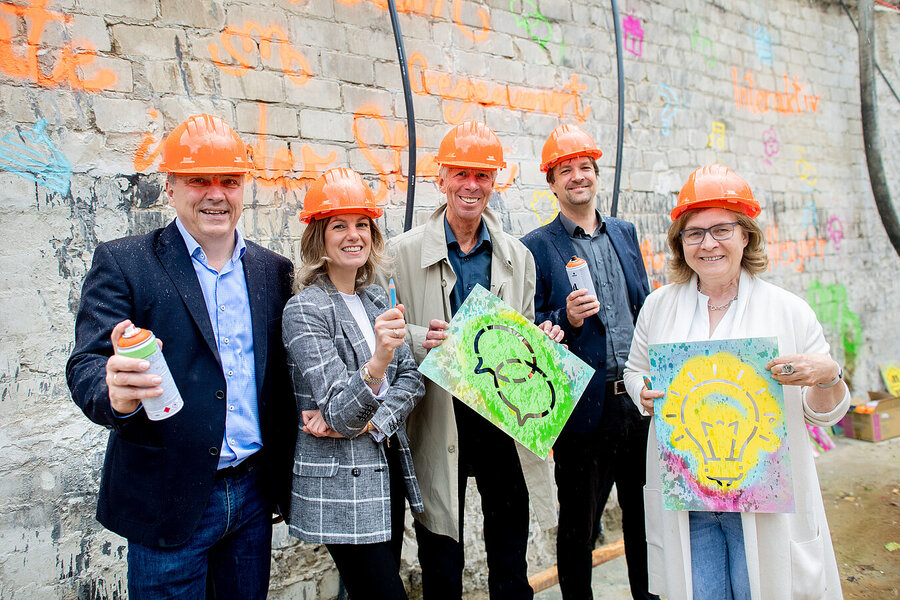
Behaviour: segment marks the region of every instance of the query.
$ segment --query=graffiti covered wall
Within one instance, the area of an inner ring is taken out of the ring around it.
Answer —
[[[163,135],[189,114],[205,111],[225,117],[253,147],[254,165],[241,225],[247,237],[296,259],[302,230],[297,218],[308,183],[330,166],[349,166],[361,172],[387,210],[382,224],[391,236],[401,230],[406,195],[408,135],[396,52],[385,0],[0,0],[0,190],[0,270],[3,274],[0,289],[0,473],[0,598],[124,598],[126,542],[99,527],[93,516],[106,433],[83,417],[70,400],[62,370],[73,343],[73,322],[82,280],[98,242],[161,227],[175,216],[162,199],[163,178],[156,172]],[[900,335],[891,300],[899,295],[898,262],[876,214],[867,177],[859,112],[856,32],[838,3],[809,0],[719,2],[628,0],[622,7],[626,107],[620,216],[637,224],[644,260],[654,285],[665,284],[665,234],[676,193],[693,167],[718,160],[746,177],[760,200],[770,262],[767,278],[806,298],[818,315],[835,355],[846,364],[857,394],[880,387],[877,363],[897,359],[895,339]],[[602,146],[600,207],[609,209],[615,159],[616,82],[613,22],[608,5],[595,0],[399,0],[417,123],[416,220],[420,223],[441,200],[433,182],[437,144],[450,125],[466,119],[484,119],[501,137],[509,167],[500,173],[494,199],[507,229],[518,236],[553,218],[558,208],[538,168],[542,141],[559,122],[579,123]],[[338,581],[324,548],[297,543],[278,528],[273,553],[272,598],[332,598]],[[900,88],[900,16],[877,10],[877,59],[896,90]],[[900,146],[900,104],[882,83],[878,84],[883,148]],[[467,530],[468,587],[485,587],[483,555],[473,507]],[[534,528],[529,566],[537,572],[553,562],[552,536]],[[406,537],[404,573],[413,586],[418,582],[413,536]],[[886,165],[893,197],[900,197],[900,170],[895,161]]]

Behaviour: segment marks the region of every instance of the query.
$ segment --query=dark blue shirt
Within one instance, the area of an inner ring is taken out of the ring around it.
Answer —
[[[490,277],[492,250],[490,236],[483,220],[480,225],[475,247],[467,254],[463,252],[449,225],[445,215],[444,226],[447,243],[448,259],[457,279],[450,295],[451,310],[454,315],[477,283],[481,285],[486,289],[490,291]]]
[[[599,224],[596,230],[589,234],[561,213],[560,219],[580,257],[587,262],[600,305],[599,317],[606,331],[607,355],[607,380],[621,379],[628,356],[634,331],[634,326],[624,274],[617,255],[606,231],[606,226],[598,210],[597,215]]]

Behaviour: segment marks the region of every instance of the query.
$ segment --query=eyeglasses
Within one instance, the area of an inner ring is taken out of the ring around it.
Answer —
[[[685,245],[697,245],[702,243],[707,233],[711,235],[715,241],[723,241],[732,238],[734,232],[734,228],[737,222],[731,222],[718,224],[708,228],[691,228],[683,230],[679,233]]]

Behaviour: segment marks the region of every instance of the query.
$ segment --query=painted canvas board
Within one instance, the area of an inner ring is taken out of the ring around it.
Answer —
[[[764,367],[778,352],[777,338],[769,337],[651,345],[649,351],[653,389],[665,390],[666,395],[654,401],[654,408],[664,508],[670,510],[782,513],[794,512],[793,488],[782,387]]]
[[[892,396],[900,396],[900,367],[895,361],[891,361],[879,365],[880,371],[887,390]]]
[[[431,350],[419,368],[423,374],[466,404],[542,458],[546,457],[594,373],[593,369],[561,345],[551,340],[529,320],[481,286],[476,286],[450,322],[446,340],[438,347]]]

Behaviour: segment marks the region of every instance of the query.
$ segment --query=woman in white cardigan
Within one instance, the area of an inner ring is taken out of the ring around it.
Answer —
[[[681,191],[668,235],[670,249],[669,268],[672,282],[649,295],[639,315],[625,374],[627,391],[644,414],[653,414],[653,399],[665,396],[665,391],[649,390],[644,381],[650,370],[648,350],[650,344],[752,337],[777,337],[780,355],[765,366],[783,386],[787,433],[793,477],[795,512],[790,514],[664,511],[655,428],[651,427],[648,444],[645,504],[650,590],[671,600],[686,599],[842,599],[838,573],[805,423],[826,427],[836,422],[846,413],[850,398],[839,365],[829,356],[829,348],[812,308],[795,295],[756,277],[768,267],[763,233],[754,219],[761,210],[745,180],[722,165],[712,165],[695,170]]]

